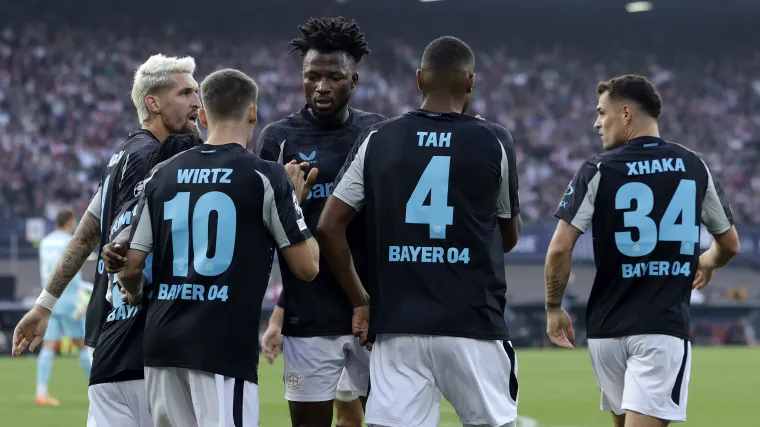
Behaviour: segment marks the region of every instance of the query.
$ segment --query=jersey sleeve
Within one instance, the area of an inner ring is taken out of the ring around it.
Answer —
[[[566,221],[582,232],[585,232],[591,223],[601,175],[598,165],[591,161],[587,161],[581,166],[568,186],[558,207],[555,212],[555,217]]]
[[[378,130],[368,130],[360,136],[360,140],[355,145],[351,153],[355,150],[355,154],[350,154],[346,161],[346,163],[336,179],[337,185],[334,186],[333,195],[347,204],[357,211],[361,210],[364,203],[364,159],[372,136]]]
[[[497,135],[501,148],[502,155],[501,162],[501,180],[499,193],[497,203],[496,215],[500,218],[508,219],[517,217],[520,214],[518,174],[516,164],[516,158],[513,139],[510,133],[502,128],[504,135]]]
[[[264,185],[264,223],[280,249],[309,239],[311,234],[305,222],[303,212],[298,202],[292,183],[282,167],[274,168],[271,179],[260,172]]]
[[[701,214],[701,221],[705,226],[709,233],[713,235],[719,235],[729,230],[734,223],[732,212],[729,204],[726,199],[722,187],[716,178],[712,176],[709,167],[703,161],[707,174],[708,181]]]
[[[137,211],[137,216],[134,220],[131,232],[129,247],[132,249],[136,249],[148,253],[152,252],[153,244],[153,229],[147,197],[143,195],[138,205]]]
[[[91,200],[87,208],[88,213],[89,212],[98,219],[100,219],[102,214],[102,186],[99,186],[97,191]]]
[[[255,153],[263,160],[273,161],[282,164],[282,146],[285,141],[283,140],[278,141],[276,130],[271,124],[264,128],[259,136],[255,149]]]

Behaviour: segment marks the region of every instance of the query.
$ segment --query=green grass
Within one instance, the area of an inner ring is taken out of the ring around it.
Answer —
[[[540,427],[607,427],[611,425],[609,414],[599,411],[599,395],[591,369],[587,351],[583,349],[572,351],[518,349],[520,392],[519,414],[537,420]],[[688,426],[747,426],[757,423],[752,413],[758,403],[760,349],[736,348],[695,348],[694,353],[689,397]],[[39,408],[34,405],[35,357],[16,359],[1,357],[0,362],[0,425],[11,427],[80,427],[85,425],[87,406],[86,383],[75,358],[56,358],[50,388],[51,395],[62,401],[61,406],[56,408]],[[261,427],[286,427],[290,425],[286,403],[283,396],[281,357],[280,362],[272,366],[262,361],[260,371]],[[459,425],[452,409],[447,404],[442,410],[440,426],[449,427]],[[533,424],[523,422],[517,425],[527,426]]]

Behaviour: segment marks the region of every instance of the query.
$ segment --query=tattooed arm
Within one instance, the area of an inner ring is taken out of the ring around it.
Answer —
[[[100,241],[101,235],[99,219],[89,211],[87,211],[77,228],[74,235],[56,264],[44,289],[58,299],[71,281],[83,266],[86,260]]]
[[[573,250],[577,240],[581,233],[578,229],[563,220],[560,220],[556,229],[548,250],[546,258],[545,267],[546,305],[547,310],[560,309],[570,274]]]
[[[570,349],[574,348],[570,340],[574,340],[575,336],[571,318],[562,307],[562,302],[570,274],[573,250],[581,231],[563,219],[560,219],[558,225],[547,252],[545,267],[546,289],[547,334],[552,343],[560,347]]]

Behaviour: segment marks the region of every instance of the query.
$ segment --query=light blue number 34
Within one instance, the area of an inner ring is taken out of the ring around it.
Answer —
[[[699,228],[696,217],[696,184],[694,180],[681,180],[659,224],[659,238],[657,224],[649,216],[654,206],[654,194],[648,185],[641,183],[629,183],[624,185],[617,191],[615,199],[615,208],[619,210],[630,209],[633,200],[637,200],[637,210],[624,213],[624,226],[638,229],[639,237],[637,241],[632,241],[632,233],[628,231],[615,233],[615,240],[617,247],[622,254],[631,257],[645,256],[654,250],[658,241],[668,241],[681,242],[680,255],[694,255],[699,239]],[[680,213],[682,217],[680,225],[676,223]]]
[[[205,276],[218,276],[225,272],[231,263],[234,251],[236,231],[236,208],[231,198],[223,192],[214,191],[205,194],[198,199],[193,210],[192,221],[193,253],[193,266],[196,273]],[[188,273],[189,241],[190,226],[189,222],[190,192],[179,192],[173,199],[164,203],[164,220],[171,220],[173,255],[173,275],[177,277],[186,277]],[[216,211],[218,215],[216,230],[216,240],[214,257],[208,258],[209,236],[209,216],[212,211]]]
[[[446,226],[453,224],[453,218],[454,208],[448,205],[449,174],[450,168],[450,156],[434,156],[428,164],[420,178],[406,205],[406,212],[405,219],[406,223],[429,225],[431,239],[446,239]],[[423,205],[429,193],[430,195],[430,205]]]

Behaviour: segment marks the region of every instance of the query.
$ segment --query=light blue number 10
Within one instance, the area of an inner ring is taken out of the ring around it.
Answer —
[[[407,203],[405,219],[406,223],[421,224],[429,225],[431,239],[446,239],[446,226],[453,224],[453,218],[454,208],[448,205],[449,174],[450,168],[450,156],[434,156],[425,169]],[[430,195],[430,205],[423,205],[429,193]]]
[[[193,266],[196,273],[205,276],[217,276],[225,272],[231,263],[234,251],[236,231],[236,209],[233,201],[228,195],[222,192],[214,191],[205,194],[198,199],[193,210],[192,221],[193,253]],[[189,241],[189,210],[190,192],[180,192],[171,200],[164,203],[164,220],[171,220],[173,255],[173,275],[177,277],[186,277],[188,273]],[[215,252],[213,258],[208,258],[209,217],[212,210],[218,213]]]
[[[699,227],[696,221],[696,184],[694,180],[681,180],[659,224],[659,239],[657,223],[648,216],[654,207],[654,194],[648,185],[641,183],[629,183],[622,186],[615,195],[615,208],[619,210],[630,209],[633,200],[638,201],[636,210],[624,213],[624,226],[637,228],[639,232],[639,240],[633,242],[631,231],[615,232],[615,240],[617,247],[622,254],[632,257],[645,256],[654,250],[658,241],[668,241],[681,242],[680,255],[694,255],[699,239]],[[680,224],[676,224],[679,214],[682,216]]]

